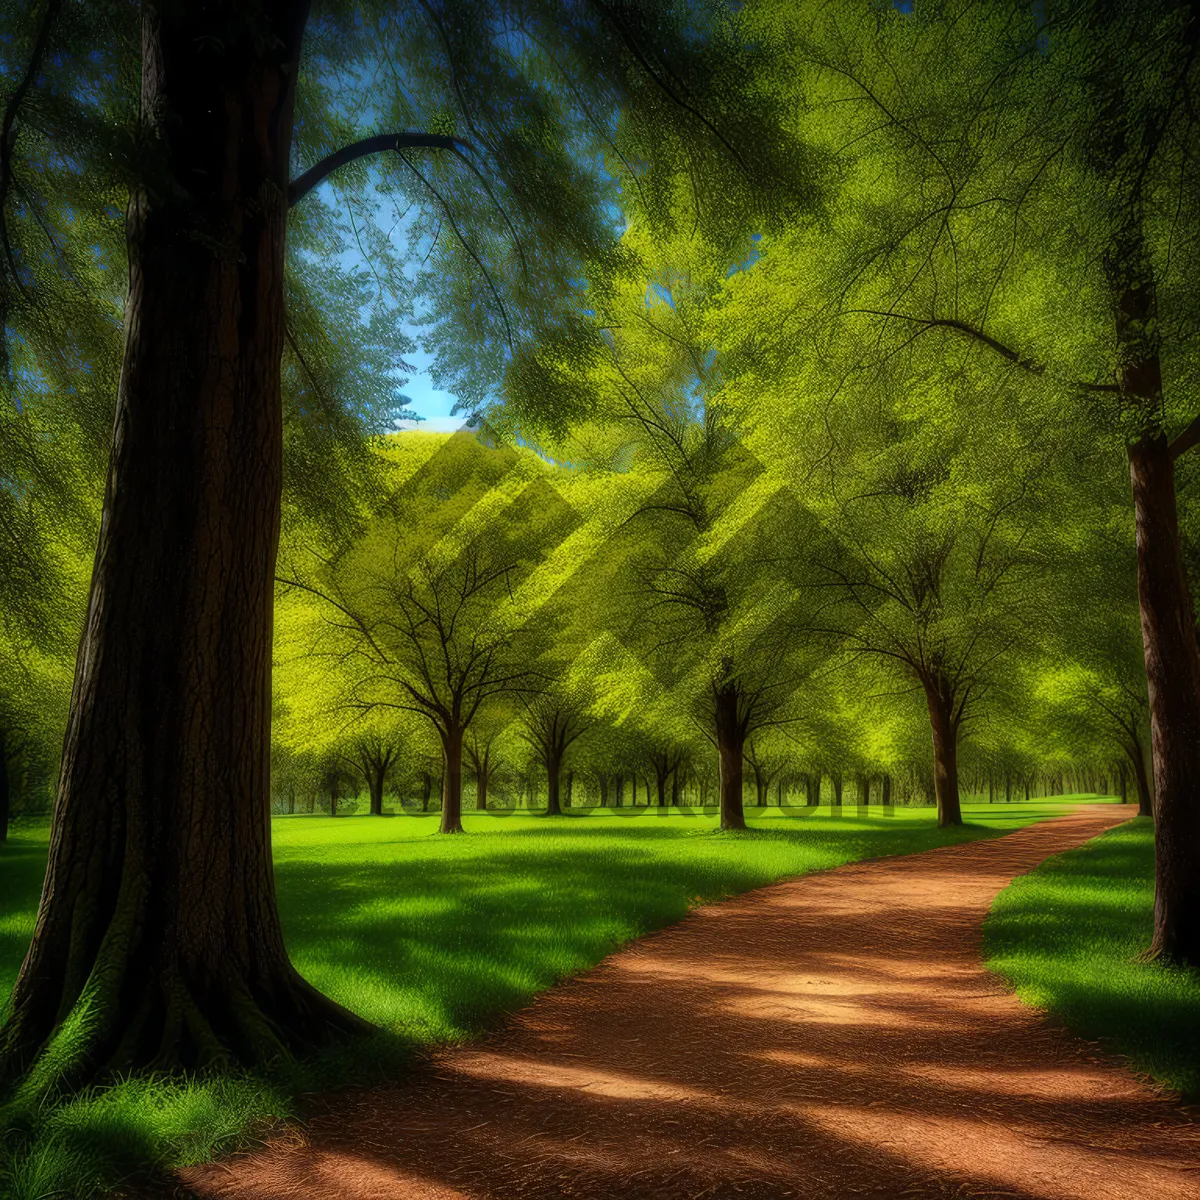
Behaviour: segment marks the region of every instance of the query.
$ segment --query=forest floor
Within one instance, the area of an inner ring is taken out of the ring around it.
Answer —
[[[283,1200],[289,1198],[450,1200],[552,1197],[1017,1197],[1065,1200],[1200,1199],[1200,1126],[1172,1099],[1018,999],[981,965],[981,925],[996,895],[1013,877],[1125,819],[1119,807],[1097,805],[996,838],[848,866],[775,885],[691,913],[686,919],[609,957],[602,965],[547,992],[486,1042],[434,1053],[397,1086],[334,1092],[314,1099],[309,1121],[247,1156],[180,1171],[182,1184],[204,1200]]]

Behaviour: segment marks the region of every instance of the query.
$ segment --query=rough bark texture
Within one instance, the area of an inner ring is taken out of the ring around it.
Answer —
[[[1156,857],[1155,927],[1149,955],[1200,966],[1200,796],[1200,656],[1195,639],[1192,608],[1179,545],[1173,463],[1165,437],[1146,437],[1128,448],[1136,520],[1139,598],[1149,699],[1152,747]],[[1143,786],[1139,779],[1140,813]]]
[[[132,189],[127,215],[129,274],[125,348],[103,518],[66,739],[44,890],[33,940],[13,994],[12,1015],[0,1039],[0,1077],[20,1073],[57,1033],[55,1078],[72,1081],[139,1066],[198,1067],[231,1060],[255,1065],[367,1027],[300,979],[285,951],[276,908],[270,851],[269,750],[272,584],[280,514],[284,232],[294,85],[306,5],[289,0],[266,0],[256,14],[234,1],[170,7],[148,0],[143,10],[142,102],[146,180]]]
[[[957,746],[958,726],[954,714],[954,699],[934,680],[924,683],[931,725],[934,761],[934,787],[937,804],[939,827],[959,826],[963,824],[960,801],[957,762]]]

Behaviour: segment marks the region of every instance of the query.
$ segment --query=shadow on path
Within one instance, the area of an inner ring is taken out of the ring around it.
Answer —
[[[998,838],[850,866],[772,886],[692,913],[686,920],[611,956],[599,967],[548,992],[487,1042],[441,1053],[395,1088],[330,1093],[308,1125],[250,1155],[180,1172],[183,1183],[202,1200],[448,1200],[592,1198],[997,1197],[1054,1200],[1200,1200],[1200,1130],[1174,1102],[1019,1002],[980,963],[981,924],[996,893],[1017,874],[1121,821],[1120,808],[1099,805]]]

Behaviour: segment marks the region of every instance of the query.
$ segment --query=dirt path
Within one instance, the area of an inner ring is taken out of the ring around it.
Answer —
[[[591,971],[547,993],[486,1043],[440,1054],[425,1070],[393,1089],[346,1093],[304,1130],[251,1156],[185,1172],[186,1182],[203,1200],[393,1200],[523,1200],[568,1196],[612,1200],[777,1197],[1012,1197],[1080,1200],[1200,1198],[1200,1127],[1114,1062],[1023,1006],[980,966],[981,923],[996,893],[1015,875],[1115,824],[1125,813],[1100,806],[997,839],[847,867],[777,885],[693,913],[683,923],[638,942]]]

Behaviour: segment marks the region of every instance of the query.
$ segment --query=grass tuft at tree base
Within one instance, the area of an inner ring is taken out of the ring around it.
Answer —
[[[1030,804],[969,806],[965,828],[938,830],[933,809],[894,809],[891,815],[859,816],[854,807],[751,810],[749,831],[715,833],[713,810],[577,811],[549,821],[540,815],[467,813],[467,837],[434,837],[438,814],[397,819],[300,817],[273,822],[277,888],[287,945],[300,972],[333,998],[381,1026],[381,1034],[304,1063],[287,1065],[272,1079],[136,1077],[26,1112],[12,1097],[0,1113],[0,1194],[8,1200],[86,1199],[134,1179],[234,1150],[297,1115],[296,1098],[303,1092],[394,1077],[419,1048],[475,1037],[556,981],[588,967],[637,936],[681,920],[690,908],[786,878],[880,855],[909,853],[1000,834],[1065,811],[1060,799]],[[0,854],[0,996],[10,991],[32,932],[46,855],[46,825],[19,824]]]
[[[1001,892],[984,926],[986,965],[1003,976],[1025,1002],[1059,1016],[1072,1031],[1127,1057],[1132,1067],[1191,1100],[1200,1099],[1200,972],[1141,961],[1140,956],[1151,942],[1154,894],[1154,826],[1149,818],[1137,818],[1076,849],[1051,858]]]

